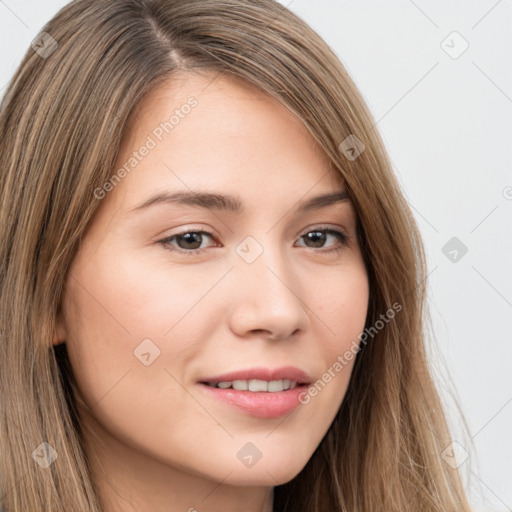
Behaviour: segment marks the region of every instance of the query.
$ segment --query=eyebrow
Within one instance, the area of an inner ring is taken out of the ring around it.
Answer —
[[[206,209],[223,210],[239,215],[245,211],[241,199],[237,196],[209,192],[185,191],[172,193],[164,192],[154,195],[139,205],[129,210],[135,212],[140,211],[157,204],[166,204],[192,206]],[[339,190],[330,193],[319,195],[297,204],[296,211],[302,213],[323,208],[333,204],[346,202],[350,201],[347,190]]]

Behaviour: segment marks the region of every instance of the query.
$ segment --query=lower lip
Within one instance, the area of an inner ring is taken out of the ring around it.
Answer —
[[[238,408],[252,416],[263,418],[277,418],[289,413],[302,403],[299,400],[299,395],[303,392],[307,390],[308,385],[298,385],[293,389],[277,392],[262,392],[240,391],[231,388],[225,389],[210,386],[200,383],[201,388],[214,397]]]

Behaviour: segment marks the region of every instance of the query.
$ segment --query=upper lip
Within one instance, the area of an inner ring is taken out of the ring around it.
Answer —
[[[230,382],[236,380],[248,380],[255,379],[268,381],[279,380],[289,380],[297,383],[298,384],[309,384],[312,380],[310,376],[304,371],[298,368],[290,366],[276,368],[258,367],[230,372],[220,375],[207,377],[200,379],[200,383],[207,383]]]

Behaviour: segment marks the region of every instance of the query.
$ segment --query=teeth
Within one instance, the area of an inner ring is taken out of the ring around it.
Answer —
[[[248,390],[248,382],[245,380],[234,380],[232,384],[233,389],[238,390]],[[221,382],[220,384],[219,382],[219,388],[220,386]]]
[[[297,383],[288,379],[268,381],[256,379],[252,379],[248,380],[236,380],[207,384],[213,387],[217,387],[223,389],[227,389],[232,388],[236,390],[245,391],[247,390],[253,392],[279,392],[284,390],[293,389],[297,386]]]
[[[268,382],[263,380],[254,379],[250,379],[252,380],[249,380],[249,391],[258,392],[267,392],[268,390]]]
[[[272,381],[268,382],[268,389],[266,390],[273,392],[283,391],[284,387],[284,381],[282,380],[274,380],[276,381]]]

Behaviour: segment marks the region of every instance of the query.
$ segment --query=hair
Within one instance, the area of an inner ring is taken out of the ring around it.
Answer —
[[[379,511],[455,512],[470,511],[458,470],[445,463],[440,454],[453,440],[428,361],[425,331],[426,266],[421,237],[367,106],[339,59],[321,37],[300,18],[274,0],[75,0],[58,12],[43,28],[59,45],[46,59],[30,48],[18,68],[3,99],[0,117],[0,225],[2,229],[0,251],[0,490],[5,511],[93,512],[103,509],[82,442],[73,390],[75,385],[64,345],[52,346],[66,276],[89,222],[99,205],[93,190],[110,179],[123,136],[142,98],[155,87],[171,79],[179,71],[206,71],[250,83],[280,102],[300,119],[345,183],[357,213],[357,232],[371,287],[365,327],[373,327],[392,304],[398,303],[402,310],[366,343],[361,343],[344,400],[330,428],[308,462],[292,481],[274,487],[274,512]],[[59,459],[43,471],[30,455],[44,441],[56,450]],[[352,134],[366,146],[356,159],[345,158],[339,144]]]

